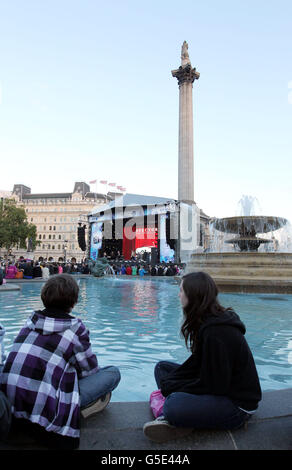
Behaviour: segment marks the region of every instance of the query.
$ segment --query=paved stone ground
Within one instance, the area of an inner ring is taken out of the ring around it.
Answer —
[[[165,451],[222,450],[292,450],[292,388],[280,391],[264,392],[258,411],[248,422],[247,429],[243,428],[235,431],[210,431],[206,430],[196,431],[184,438],[162,444],[157,444],[150,441],[143,435],[143,427],[144,423],[153,419],[147,402],[111,402],[107,408],[98,414],[82,421],[81,432],[81,438],[79,450],[112,451],[123,451],[127,450],[140,451],[145,450],[159,452]],[[28,440],[25,435],[12,436],[11,442],[0,443],[0,450],[42,450],[36,444]]]
[[[0,293],[2,292],[15,291],[20,290],[20,286],[16,284],[9,284],[7,283],[0,286]]]

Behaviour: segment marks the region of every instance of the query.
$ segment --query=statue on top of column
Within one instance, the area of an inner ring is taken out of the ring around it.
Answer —
[[[188,51],[188,43],[185,41],[184,41],[182,46],[181,53],[181,65],[184,66],[188,64],[191,64]]]

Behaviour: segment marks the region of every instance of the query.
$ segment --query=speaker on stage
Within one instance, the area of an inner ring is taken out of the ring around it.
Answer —
[[[143,261],[144,261],[148,264],[150,264],[150,253],[145,251],[142,256]]]
[[[152,247],[154,248],[151,248],[151,266],[155,266],[158,262],[158,251],[156,247]]]

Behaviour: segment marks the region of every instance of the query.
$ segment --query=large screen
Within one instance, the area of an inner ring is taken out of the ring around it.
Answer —
[[[102,230],[103,222],[96,222],[91,225],[91,240],[90,253],[90,257],[92,260],[96,260],[98,256],[98,253],[102,245]]]
[[[164,214],[160,216],[160,262],[164,262],[168,263],[169,262],[173,262],[175,254],[174,250],[170,248],[166,241],[166,214],[165,216]]]

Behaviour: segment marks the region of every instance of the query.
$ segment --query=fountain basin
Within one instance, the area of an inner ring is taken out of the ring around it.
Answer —
[[[214,228],[220,231],[237,234],[241,232],[243,233],[248,232],[254,231],[257,233],[267,233],[271,231],[280,229],[282,227],[287,224],[287,219],[281,217],[267,216],[253,216],[236,216],[224,218],[216,219],[213,220]]]
[[[257,251],[262,243],[271,243],[273,240],[264,239],[257,236],[258,233],[266,233],[278,230],[286,225],[288,221],[287,219],[279,217],[267,216],[237,216],[218,219],[213,219],[210,224],[217,230],[221,232],[236,234],[238,237],[224,241],[226,243],[230,243],[238,247],[242,251]]]
[[[281,293],[292,293],[292,253],[238,252],[223,252],[221,253],[193,253],[186,267],[186,273],[202,271],[206,272],[213,277],[221,292],[258,292]]]

